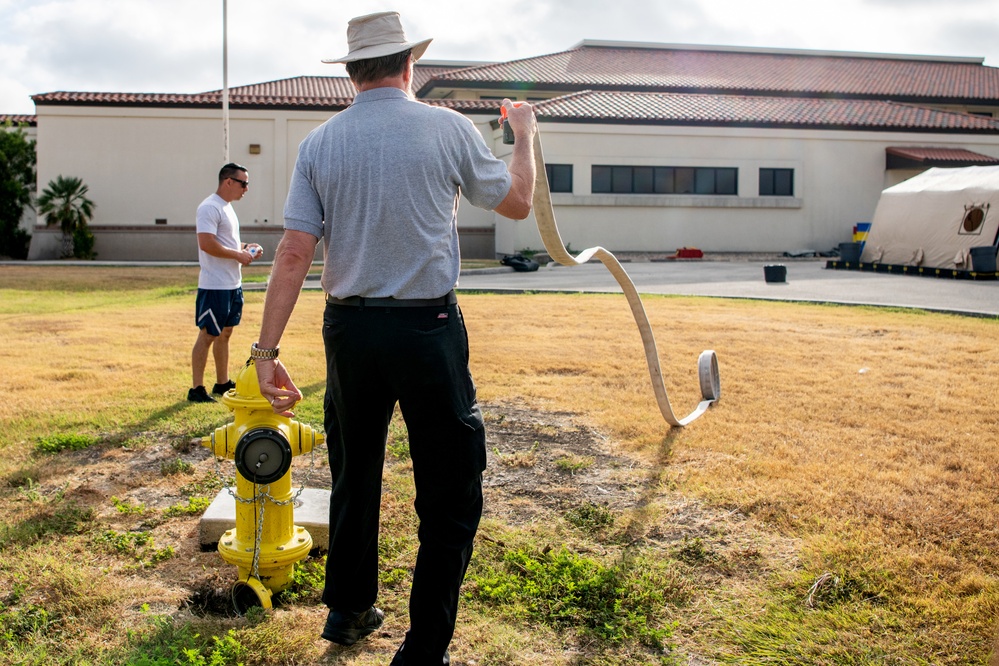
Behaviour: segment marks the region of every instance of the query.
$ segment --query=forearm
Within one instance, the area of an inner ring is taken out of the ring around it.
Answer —
[[[212,256],[220,258],[238,260],[243,248],[229,248],[221,244],[214,234],[204,233],[198,233],[198,240],[199,248],[206,253]]]
[[[503,104],[508,114],[506,122],[510,123],[515,139],[508,169],[511,176],[511,186],[510,191],[495,211],[505,217],[518,220],[526,218],[530,214],[533,204],[536,174],[535,151],[534,143],[537,130],[533,109],[528,103],[520,103],[515,107],[510,100],[504,100]]]
[[[276,251],[274,263],[267,289],[262,322],[257,344],[261,348],[274,348],[278,346],[286,326],[296,305],[302,286],[310,268],[315,251],[316,238],[304,232],[286,231]]]
[[[533,132],[514,144],[509,169],[513,181],[510,192],[515,192],[517,200],[521,205],[526,206],[528,213],[533,205],[533,197],[536,179],[536,167],[534,149],[534,135]]]

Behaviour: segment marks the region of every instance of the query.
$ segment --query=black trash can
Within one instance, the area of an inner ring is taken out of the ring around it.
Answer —
[[[997,268],[997,263],[996,258],[997,254],[997,250],[996,246],[981,246],[970,248],[973,270],[976,272],[988,273],[986,272],[996,272]]]
[[[854,264],[860,263],[861,249],[861,243],[857,242],[847,242],[839,244],[840,259],[844,262]]]
[[[786,267],[783,265],[764,265],[764,271],[765,281],[768,283],[783,283],[786,279]]]

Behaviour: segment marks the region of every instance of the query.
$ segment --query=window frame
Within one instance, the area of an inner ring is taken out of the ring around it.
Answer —
[[[545,163],[546,176],[549,186],[550,193],[567,193],[571,194],[573,191],[573,176],[574,178],[573,164],[549,163]],[[559,184],[565,182],[567,179],[568,189],[563,189]],[[557,172],[561,172],[560,176]]]
[[[623,165],[591,164],[591,194],[629,195],[633,194],[650,195],[738,196],[738,167]]]
[[[759,167],[759,179],[758,192],[759,196],[794,197],[794,191],[795,169],[789,168]],[[787,183],[778,183],[778,177],[787,175]]]

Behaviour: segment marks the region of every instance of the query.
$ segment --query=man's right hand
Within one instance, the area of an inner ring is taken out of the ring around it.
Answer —
[[[255,360],[259,388],[261,395],[270,403],[274,412],[287,417],[293,417],[294,413],[290,410],[304,396],[294,383],[284,365],[277,359]]]
[[[531,142],[537,130],[537,123],[532,104],[525,102],[514,102],[508,99],[503,99],[502,104],[506,111],[506,120],[510,125],[519,142]]]

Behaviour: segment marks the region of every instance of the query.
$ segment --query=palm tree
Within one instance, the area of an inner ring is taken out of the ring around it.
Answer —
[[[62,253],[63,258],[74,256],[74,236],[78,230],[86,230],[88,221],[92,219],[95,204],[86,197],[89,187],[78,177],[65,177],[60,175],[55,180],[50,182],[37,201],[37,211],[46,217],[46,226],[58,224],[63,232]]]

